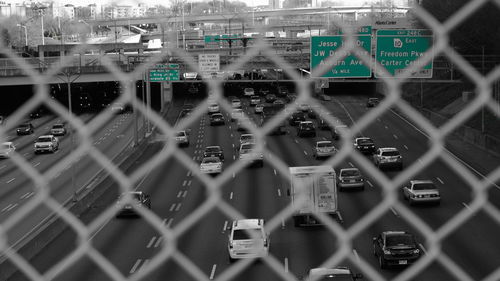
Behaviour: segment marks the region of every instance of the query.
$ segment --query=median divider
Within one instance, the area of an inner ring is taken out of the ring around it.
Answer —
[[[29,261],[39,253],[60,234],[67,229],[68,225],[64,220],[60,219],[56,213],[52,213],[43,220],[10,247],[24,258]],[[75,203],[74,198],[69,198],[61,204],[73,214],[78,217],[83,213],[92,207],[92,206],[108,189],[109,185],[105,185],[107,188],[95,188],[102,184],[111,176],[103,168],[77,191],[78,199]],[[154,138],[155,132],[145,136],[134,148],[134,137],[132,136],[127,143],[124,150],[117,155],[112,159],[113,163],[123,171],[129,169],[143,154],[148,147],[150,140]],[[8,262],[6,256],[2,255],[0,258],[0,280],[6,280],[19,270],[12,262]],[[169,102],[163,115],[165,118],[173,106]]]

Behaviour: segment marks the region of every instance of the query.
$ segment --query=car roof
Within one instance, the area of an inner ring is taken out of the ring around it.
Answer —
[[[215,156],[207,156],[209,157],[204,157],[202,160],[202,162],[206,160],[210,160],[215,159],[220,162],[221,162],[220,158]]]
[[[241,219],[243,220],[239,220],[233,221],[233,229],[250,229],[259,228],[263,227],[263,219]]]
[[[310,121],[302,121],[298,124],[311,124],[314,122]]]
[[[340,170],[340,174],[341,173],[344,171],[359,171],[359,169],[357,168],[343,168]]]
[[[381,149],[379,150],[383,152],[390,151],[398,151],[396,148],[392,147],[383,147],[378,149]]]
[[[324,143],[328,143],[333,145],[333,142],[331,141],[317,141],[316,144]]]
[[[243,110],[239,108],[235,108],[237,109],[233,109],[232,112],[243,112]]]
[[[219,146],[208,146],[204,149],[214,148],[221,149],[221,147]]]
[[[37,138],[49,137],[52,138],[50,137],[54,137],[54,135],[42,135]]]
[[[213,113],[211,116],[212,117],[221,115],[219,116],[222,116],[222,113]]]
[[[64,126],[64,124],[62,123],[55,123],[57,124],[53,124],[53,126]]]
[[[359,137],[355,139],[355,141],[364,140],[373,140],[371,138],[367,137]]]
[[[349,269],[346,267],[339,267],[335,268],[314,268],[309,271],[310,276],[321,276],[333,274],[334,275],[350,275],[351,273],[350,269]]]
[[[4,142],[1,144],[6,145],[11,145],[14,143],[12,142]]]
[[[373,98],[369,98],[369,100],[378,100],[380,98],[371,97]]]
[[[386,232],[382,232],[382,236],[387,236],[402,235],[406,235],[411,234],[405,231],[384,231]]]
[[[410,183],[413,184],[417,184],[428,183],[433,184],[435,183],[431,180],[411,180]]]
[[[243,134],[239,137],[242,138],[245,136],[245,137],[249,136],[254,137],[254,135],[252,134]]]

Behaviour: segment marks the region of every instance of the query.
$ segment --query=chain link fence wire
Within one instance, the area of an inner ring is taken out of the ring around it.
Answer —
[[[104,110],[88,123],[69,113],[65,106],[50,98],[48,84],[51,78],[65,72],[72,64],[73,56],[85,51],[89,45],[84,42],[43,72],[38,72],[29,64],[4,45],[0,50],[17,68],[22,69],[35,86],[35,95],[14,112],[0,129],[0,136],[3,142],[9,131],[27,115],[41,105],[45,105],[73,129],[79,144],[60,161],[42,173],[37,170],[19,154],[13,154],[11,160],[36,187],[35,196],[9,216],[0,226],[0,253],[31,280],[51,280],[86,256],[112,280],[147,280],[147,276],[168,260],[174,261],[196,280],[208,280],[208,276],[176,247],[179,238],[211,211],[217,210],[233,220],[245,218],[243,214],[221,197],[221,186],[229,182],[233,173],[239,173],[248,164],[238,160],[217,177],[213,178],[201,173],[198,164],[188,155],[174,145],[165,145],[162,150],[130,174],[126,174],[105,155],[93,146],[93,134],[113,118],[111,110]],[[338,248],[333,255],[323,262],[322,267],[333,267],[348,261],[356,266],[372,280],[385,280],[383,276],[364,259],[353,255],[353,240],[392,208],[425,238],[426,254],[413,265],[392,280],[411,280],[436,261],[458,280],[473,280],[467,272],[442,251],[442,241],[479,211],[483,211],[500,224],[500,211],[488,201],[488,191],[492,183],[500,178],[499,168],[483,179],[478,179],[444,148],[444,139],[484,106],[499,116],[492,94],[492,84],[500,78],[500,67],[483,76],[449,45],[449,32],[489,1],[479,0],[470,2],[443,23],[418,6],[412,8],[413,14],[434,33],[434,45],[410,67],[393,77],[369,55],[363,55],[362,49],[355,44],[355,28],[336,17],[329,20],[346,34],[345,44],[321,66],[311,70],[313,77],[319,77],[333,66],[335,62],[357,52],[357,58],[377,72],[381,80],[387,89],[386,96],[380,104],[362,117],[340,136],[342,144],[337,154],[322,164],[334,167],[349,157],[382,187],[383,199],[378,205],[347,229],[328,216],[321,214],[315,215],[337,241]],[[165,227],[160,218],[151,211],[143,208],[133,208],[165,239],[161,251],[152,258],[146,267],[130,276],[126,276],[121,272],[89,242],[92,235],[117,213],[118,208],[111,206],[86,226],[62,204],[51,197],[50,181],[59,173],[85,156],[90,158],[105,170],[126,195],[121,204],[131,203],[133,199],[128,192],[153,169],[170,158],[174,158],[193,174],[206,188],[207,199],[173,228]],[[411,73],[430,62],[437,55],[445,57],[477,86],[477,96],[462,111],[437,129],[428,120],[401,98],[401,86],[411,79]],[[429,137],[431,146],[421,158],[422,163],[413,163],[391,180],[351,146],[351,140],[385,113],[396,109]],[[464,209],[435,231],[410,209],[398,200],[398,188],[439,158],[443,161],[471,187],[473,194],[469,209]],[[39,272],[12,247],[6,235],[30,214],[43,206],[47,208],[66,223],[77,235],[77,247],[72,253],[45,272]],[[271,157],[264,158],[286,181],[289,177],[288,165],[265,146],[268,133],[286,120],[297,110],[298,104],[307,103],[319,116],[328,109],[313,98],[310,87],[316,79],[298,74],[284,56],[277,55],[277,50],[262,37],[256,37],[244,54],[236,58],[223,69],[229,72],[248,68],[254,58],[260,57],[282,69],[295,83],[298,95],[296,101],[286,105],[285,109],[263,125],[248,123],[248,115],[238,119],[247,120],[244,125],[256,138],[256,150]],[[152,54],[150,60],[139,65],[129,72],[125,72],[108,56],[102,55],[100,59],[107,72],[114,75],[124,91],[116,101],[131,105],[134,111],[148,119],[153,125],[157,133],[165,136],[168,143],[173,143],[177,131],[187,129],[206,113],[209,102],[208,98],[199,103],[189,116],[172,125],[168,124],[160,114],[150,109],[135,97],[135,81],[140,80],[149,69],[173,57],[181,58],[187,69],[201,73],[194,56],[182,48],[169,48],[167,53]],[[225,113],[231,113],[232,107],[224,97],[222,79],[203,79]],[[266,223],[266,232],[272,233],[280,227],[282,221],[290,219],[295,211],[291,203]],[[271,254],[262,260],[282,280],[292,281],[300,278],[292,273],[283,271],[281,262]],[[236,263],[216,277],[218,281],[237,280],[240,273],[251,265],[252,259]],[[251,14],[235,14],[232,19],[247,23],[252,22]],[[500,267],[482,280],[500,280]],[[331,127],[338,125],[338,119],[327,114],[324,118]],[[261,34],[270,31],[268,25],[259,26]],[[368,21],[357,21],[356,26],[368,25]],[[299,203],[307,199],[299,198]]]

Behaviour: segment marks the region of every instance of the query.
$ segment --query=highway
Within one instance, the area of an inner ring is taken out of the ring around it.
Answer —
[[[152,212],[158,216],[165,226],[179,232],[180,238],[173,244],[162,237],[159,232],[143,219],[108,219],[91,238],[91,245],[114,265],[123,276],[145,273],[166,244],[175,246],[177,260],[187,258],[193,263],[187,269],[185,263],[172,260],[165,261],[141,280],[172,280],[183,281],[194,280],[197,271],[209,279],[220,277],[231,267],[227,254],[228,225],[232,220],[215,207],[194,223],[189,223],[190,216],[207,202],[205,187],[192,173],[175,159],[168,159],[153,169],[140,181],[136,183],[136,188],[152,195]],[[263,218],[267,223],[291,202],[287,194],[288,178],[282,176],[266,160],[263,168],[246,168],[235,174],[222,187],[222,198],[246,218]],[[283,220],[281,224],[270,231],[270,254],[281,264],[280,273],[290,273],[300,280],[310,268],[318,267],[339,249],[338,239],[324,227],[294,227],[290,220]],[[441,249],[474,280],[482,279],[500,266],[500,254],[497,249],[500,230],[493,219],[480,212],[445,238]],[[440,189],[443,200],[440,206],[407,207],[435,231],[447,223],[459,212],[468,212],[471,190],[464,179],[440,159],[423,169],[416,178],[433,180]],[[352,259],[340,263],[364,274],[364,280],[391,279],[404,272],[401,268],[380,270],[377,259],[372,255],[372,237],[386,230],[407,230],[415,234],[424,252],[429,250],[424,236],[406,220],[399,210],[392,208],[352,239]],[[402,154],[405,167],[418,161],[429,148],[427,137],[400,116],[391,111],[376,119],[362,134],[373,138],[378,147],[397,147]],[[226,126],[209,127],[208,116],[204,115],[191,126],[190,146],[182,150],[199,164],[205,146],[221,145],[225,155],[224,170],[236,161],[239,136],[235,122],[229,123],[230,115],[226,114]],[[287,126],[289,134],[282,136],[271,136],[266,139],[266,147],[289,166],[318,165],[322,163],[312,157],[312,147],[316,140],[331,138],[329,131],[318,131],[317,138],[297,138],[295,128]],[[361,168],[367,180],[365,191],[339,192],[339,204],[345,228],[349,228],[373,210],[383,199],[382,189],[377,181]],[[75,232],[67,230],[30,262],[40,271],[45,272],[76,248]],[[366,96],[351,96],[343,95],[321,104],[343,123],[350,125],[367,113]],[[54,280],[112,280],[102,268],[102,263],[97,263],[84,256],[64,272],[53,273]],[[231,280],[281,280],[278,274],[263,261],[249,264]],[[117,185],[108,181],[109,191],[91,209],[79,218],[86,224],[107,208],[113,207],[118,195]],[[458,280],[435,260],[412,280]],[[127,173],[136,169],[163,148],[162,142],[152,142],[140,159],[136,161]],[[171,123],[176,121],[183,101],[178,100],[165,118]],[[259,118],[245,99],[244,111],[255,120]],[[342,162],[336,169],[358,165],[350,158]],[[359,259],[369,264],[374,271],[362,271],[358,264]],[[9,175],[2,174],[2,182],[23,172],[12,170]],[[21,193],[14,190],[9,198],[18,198],[30,190],[25,188]],[[498,202],[498,189],[492,189],[490,200]],[[473,167],[484,174],[496,167]],[[21,273],[8,280],[27,280]],[[385,171],[390,179],[397,175],[398,171]],[[67,151],[68,141],[66,137],[60,151]],[[127,119],[120,125],[129,134]],[[122,133],[116,131],[107,137],[114,139]],[[335,144],[340,149],[340,141]],[[68,180],[66,172],[63,177]]]

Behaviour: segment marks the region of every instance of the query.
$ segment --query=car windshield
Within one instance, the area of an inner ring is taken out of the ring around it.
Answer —
[[[215,157],[207,157],[209,158],[204,158],[202,162],[204,164],[218,163],[220,162],[219,158]]]
[[[379,100],[376,98],[370,98],[369,101],[373,102],[377,102]]]
[[[217,103],[213,103],[209,105],[212,107],[216,107],[219,105]]]
[[[231,101],[234,103],[238,103],[241,101],[237,99],[235,99]]]
[[[231,113],[236,114],[241,114],[242,112],[242,110],[240,109],[236,110],[235,110]]]
[[[360,174],[358,170],[342,170],[341,172],[341,176],[346,177],[348,177],[359,176]]]
[[[185,132],[178,132],[177,135],[178,137],[182,137],[186,136]]]
[[[240,141],[245,141],[252,140],[253,138],[253,136],[251,135],[242,135],[240,139],[242,140]]]
[[[245,144],[244,143],[241,147],[240,152],[243,153],[247,153],[251,152],[252,148],[253,150],[254,145],[249,143]]]
[[[400,155],[398,151],[385,151],[387,152],[382,152],[382,156],[398,156]]]
[[[317,142],[317,147],[324,148],[329,148],[333,147],[333,146],[331,142],[319,142],[318,144]]]
[[[244,240],[256,238],[262,238],[262,233],[260,229],[237,229],[239,230],[234,230],[233,235],[233,240]]]
[[[358,144],[363,145],[371,145],[375,143],[370,139],[358,139]]]
[[[53,129],[62,129],[64,126],[61,124],[55,124],[54,126],[53,124]]]
[[[404,246],[413,246],[414,244],[413,238],[411,235],[407,234],[402,234],[400,235],[388,235],[386,238],[386,245],[387,247]]]
[[[50,142],[53,140],[49,137],[39,137],[37,141],[40,142]]]
[[[414,184],[413,187],[414,190],[425,190],[436,189],[436,186],[432,183],[416,183],[418,184]]]
[[[209,153],[220,152],[220,148],[218,147],[207,147],[205,150],[205,152]]]

